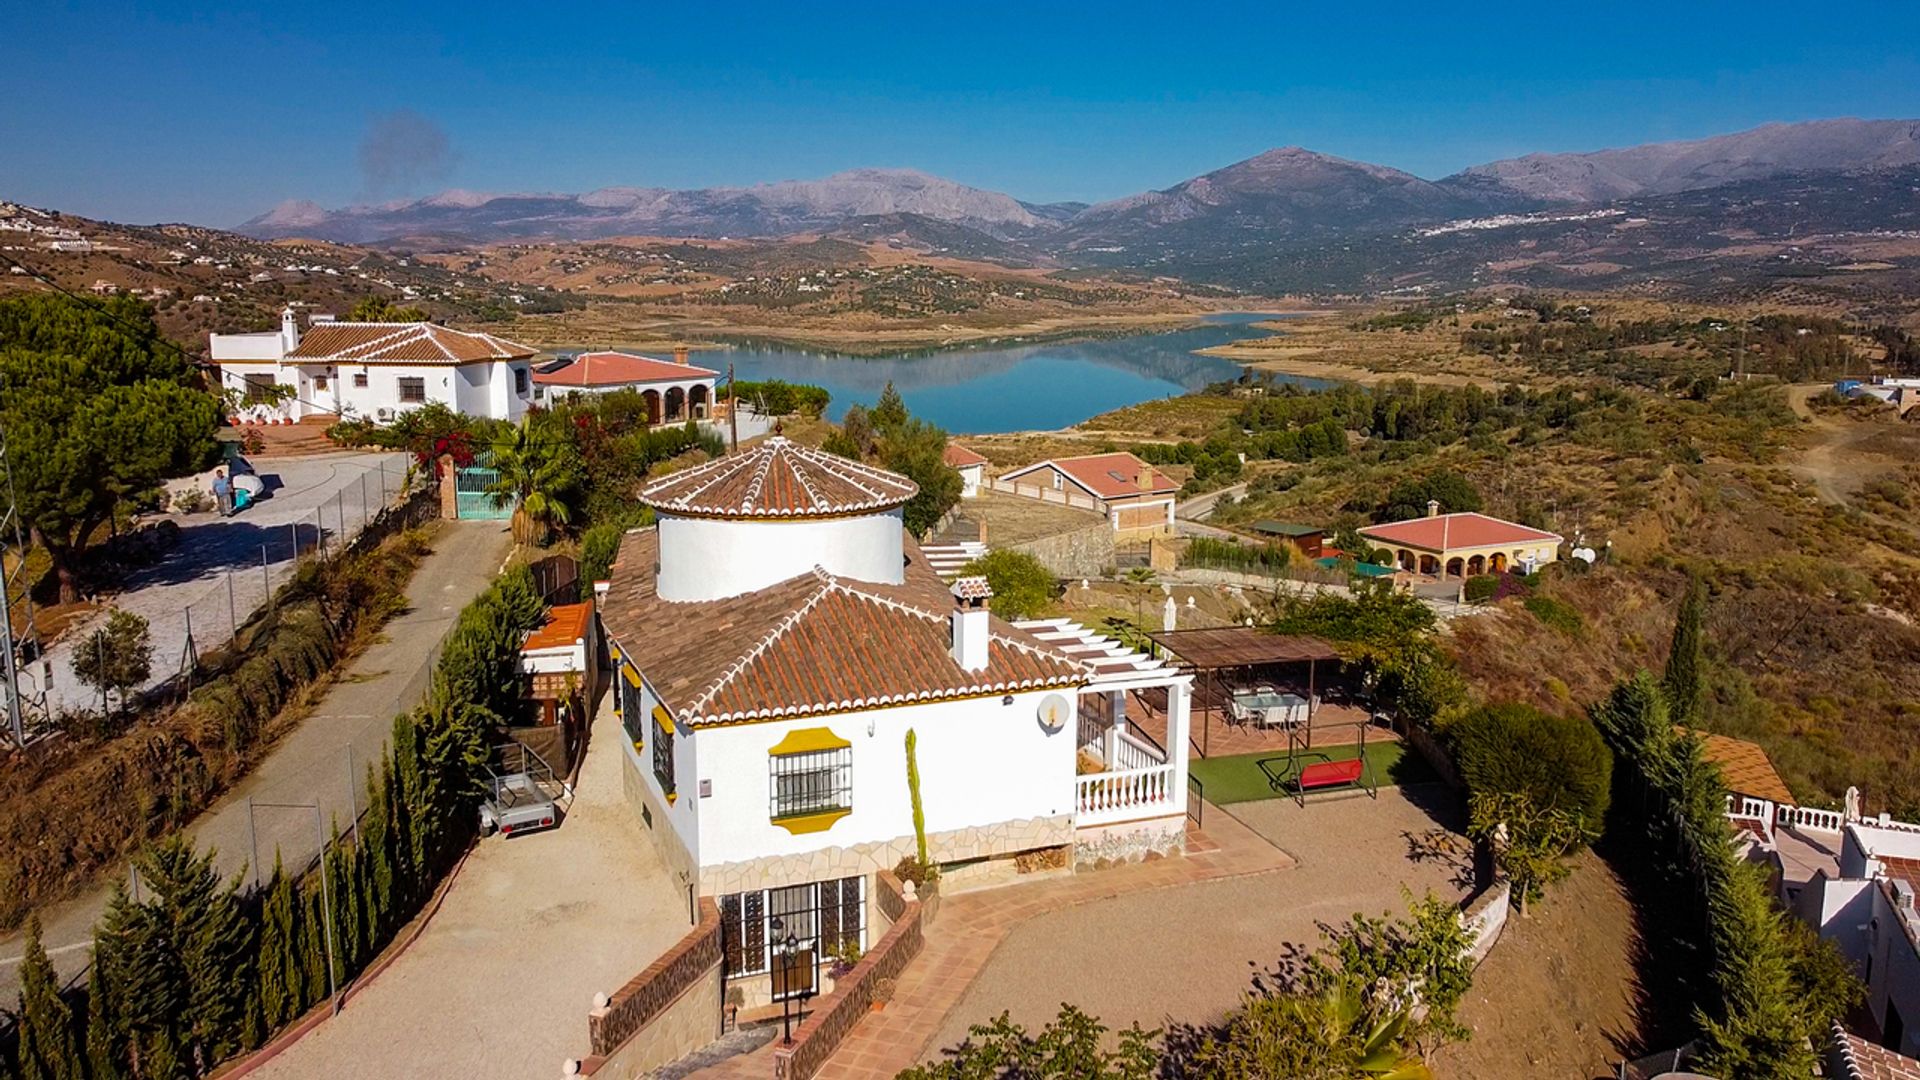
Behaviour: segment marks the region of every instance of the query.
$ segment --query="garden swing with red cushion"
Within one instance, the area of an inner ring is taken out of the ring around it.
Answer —
[[[1378,784],[1366,752],[1366,735],[1371,719],[1352,722],[1359,732],[1358,754],[1351,760],[1333,761],[1327,753],[1311,749],[1311,720],[1304,739],[1298,726],[1288,728],[1289,747],[1284,766],[1278,771],[1269,768],[1269,758],[1258,763],[1268,777],[1271,789],[1290,793],[1303,808],[1307,794],[1312,791],[1361,787],[1371,797],[1377,799]]]

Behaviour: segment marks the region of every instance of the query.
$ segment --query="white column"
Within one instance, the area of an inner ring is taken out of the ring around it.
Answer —
[[[1183,813],[1187,810],[1188,790],[1188,761],[1190,742],[1191,684],[1186,678],[1169,684],[1168,711],[1168,741],[1166,747],[1169,763],[1173,767],[1170,780],[1175,807]]]

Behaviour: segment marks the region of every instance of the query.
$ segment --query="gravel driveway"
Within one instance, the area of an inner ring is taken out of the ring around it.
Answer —
[[[1228,812],[1299,860],[1296,868],[1257,876],[1147,891],[1046,913],[1011,931],[931,1044],[946,1048],[963,1040],[970,1025],[988,1021],[1005,1009],[1031,1030],[1053,1020],[1062,1002],[1071,1002],[1116,1029],[1136,1021],[1151,1029],[1172,1022],[1208,1022],[1238,1003],[1254,971],[1270,966],[1289,943],[1317,946],[1321,922],[1340,922],[1357,913],[1404,913],[1401,888],[1459,898],[1472,865],[1464,843],[1459,856],[1416,860],[1410,856],[1415,840],[1437,831],[1457,838],[1458,821],[1444,786],[1426,783],[1406,788],[1381,788],[1378,801],[1360,797],[1327,798],[1302,808],[1286,798],[1206,808],[1207,815]]]

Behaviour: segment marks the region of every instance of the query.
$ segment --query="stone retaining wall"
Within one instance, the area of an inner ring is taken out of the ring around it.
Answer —
[[[1506,924],[1511,907],[1511,883],[1503,877],[1497,877],[1491,884],[1463,906],[1459,917],[1473,939],[1469,952],[1476,966],[1488,956]]]
[[[1095,525],[1018,544],[1008,545],[1009,549],[1030,554],[1057,577],[1067,578],[1101,577],[1114,566],[1116,533],[1105,520]]]
[[[1074,869],[1080,871],[1104,869],[1129,863],[1182,855],[1186,852],[1186,814],[1177,814],[1169,817],[1080,829],[1075,834],[1072,856]]]
[[[700,922],[686,936],[613,994],[607,1004],[588,1013],[591,1054],[582,1064],[582,1074],[609,1077],[636,1077],[703,1047],[719,1036],[721,1027],[721,927],[718,908],[710,897],[699,900]]]
[[[814,1009],[805,1022],[793,1032],[793,1045],[774,1050],[774,1077],[778,1080],[810,1080],[873,1007],[875,983],[883,979],[896,979],[924,944],[921,901],[903,897],[898,881],[889,873],[876,874],[876,887],[883,911],[896,908],[900,911],[886,934]]]

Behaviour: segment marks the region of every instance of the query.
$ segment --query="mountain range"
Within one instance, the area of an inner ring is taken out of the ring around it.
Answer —
[[[259,238],[301,237],[354,243],[441,242],[472,244],[531,239],[594,239],[618,236],[775,237],[839,231],[874,218],[902,217],[963,227],[1000,241],[1058,254],[1139,245],[1159,249],[1227,241],[1305,239],[1348,233],[1373,233],[1466,217],[1607,204],[1624,199],[1671,195],[1810,173],[1837,176],[1920,164],[1920,121],[1836,119],[1764,126],[1726,136],[1583,153],[1534,154],[1484,164],[1432,181],[1395,169],[1291,147],[1276,149],[1169,187],[1096,204],[1036,204],[908,169],[857,169],[814,180],[688,190],[616,186],[581,194],[525,193],[494,195],[455,190],[416,200],[329,210],[308,201],[290,201],[240,225],[237,231]]]

